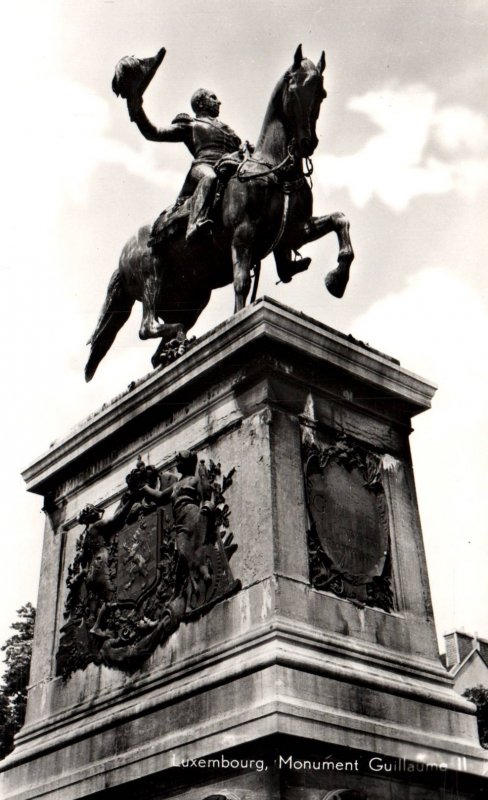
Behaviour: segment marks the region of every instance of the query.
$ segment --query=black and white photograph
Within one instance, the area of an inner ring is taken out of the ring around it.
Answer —
[[[468,800],[484,796],[488,771],[488,542],[487,531],[488,197],[488,5],[480,0],[118,0],[25,0],[3,11],[2,238],[3,530],[0,570],[0,797],[10,800]]]

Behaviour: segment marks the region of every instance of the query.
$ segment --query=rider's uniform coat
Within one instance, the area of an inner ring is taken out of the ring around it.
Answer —
[[[172,124],[181,129],[182,139],[194,157],[194,164],[204,163],[214,166],[223,155],[236,151],[241,144],[241,140],[231,128],[217,118],[198,117],[194,118],[181,114],[176,117]]]

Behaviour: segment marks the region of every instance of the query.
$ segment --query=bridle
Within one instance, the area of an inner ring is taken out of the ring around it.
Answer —
[[[254,265],[254,282],[251,299],[251,304],[255,301],[259,281],[261,260],[268,256],[278,245],[284,233],[288,219],[290,202],[290,195],[301,190],[306,183],[311,190],[313,185],[311,177],[313,172],[313,165],[311,157],[304,157],[305,167],[295,180],[286,180],[283,175],[289,168],[297,165],[296,139],[292,138],[287,147],[287,152],[285,156],[278,164],[274,165],[266,161],[260,161],[247,153],[244,159],[237,169],[234,176],[240,183],[247,183],[251,181],[270,177],[274,179],[278,188],[284,195],[283,209],[279,229],[273,241],[266,251]],[[265,168],[261,171],[247,171],[249,164]]]
[[[242,184],[256,179],[260,179],[265,177],[274,176],[278,179],[281,172],[286,170],[290,166],[295,166],[297,160],[296,151],[296,144],[293,138],[287,147],[287,154],[283,160],[274,166],[268,162],[258,160],[251,156],[247,156],[237,169],[235,176]],[[306,166],[306,170],[302,172],[299,178],[293,181],[277,181],[279,187],[285,194],[289,194],[299,190],[303,185],[307,178],[311,178],[313,171],[313,164],[310,156],[304,159]],[[245,174],[244,170],[250,164],[266,167],[264,171]],[[312,189],[312,182],[310,179],[309,185]]]
[[[287,154],[283,160],[274,166],[268,162],[262,161],[249,156],[239,165],[236,174],[237,179],[242,183],[276,174],[290,165],[295,165],[296,157],[294,152],[295,148],[295,143],[293,139],[289,144],[287,150]],[[247,174],[243,174],[244,168],[250,163],[267,168],[261,172],[254,172]]]

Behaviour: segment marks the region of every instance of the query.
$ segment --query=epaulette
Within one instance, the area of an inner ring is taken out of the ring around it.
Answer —
[[[181,123],[185,124],[189,124],[192,120],[192,117],[188,114],[184,113],[180,113],[172,120],[172,124]]]

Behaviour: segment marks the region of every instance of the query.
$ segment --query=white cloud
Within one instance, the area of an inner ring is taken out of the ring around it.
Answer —
[[[49,161],[62,195],[79,204],[87,202],[91,177],[102,164],[115,164],[123,167],[130,173],[158,186],[171,186],[177,193],[182,179],[179,171],[159,168],[154,157],[155,147],[141,139],[136,149],[108,135],[110,116],[108,104],[101,98],[83,86],[70,81],[59,79],[50,81],[43,92],[42,103],[45,112],[49,108],[49,125],[48,151],[52,157]]]
[[[474,158],[460,160],[451,166],[451,172],[454,184],[459,194],[469,200],[475,200],[481,190],[488,185],[488,159]]]
[[[375,197],[394,210],[402,212],[416,196],[443,194],[454,190],[467,199],[474,198],[480,189],[488,184],[488,155],[486,155],[488,122],[482,115],[462,106],[448,106],[439,108],[436,94],[423,85],[412,85],[399,88],[390,88],[351,98],[349,108],[365,115],[381,129],[367,140],[358,152],[345,156],[324,155],[317,158],[317,174],[323,179],[324,187],[347,188],[355,204],[361,207]]]
[[[54,209],[67,200],[82,206],[88,201],[91,181],[98,168],[105,164],[114,164],[154,185],[170,187],[176,195],[182,182],[181,172],[173,169],[161,169],[157,162],[157,148],[139,136],[137,147],[132,147],[109,135],[110,111],[108,103],[83,85],[68,80],[47,75],[40,81],[33,76],[29,88],[29,104],[25,103],[21,94],[11,96],[8,105],[16,126],[4,127],[1,132],[2,145],[1,160],[3,181],[9,188],[10,207],[7,212],[18,217],[26,206],[26,197],[30,198],[29,207],[37,209],[36,221],[42,219],[42,226],[51,222]],[[22,152],[22,159],[11,157]],[[38,121],[34,129],[32,120]]]
[[[439,386],[431,411],[414,419],[414,433],[412,440],[415,473],[437,621],[440,632],[453,625],[481,631],[486,628],[484,609],[488,606],[488,589],[486,578],[488,500],[485,483],[488,468],[486,402],[488,379],[486,368],[488,361],[488,317],[479,296],[471,287],[442,269],[430,269],[415,275],[403,291],[378,301],[352,325],[354,335],[401,359],[402,365],[435,382]],[[475,608],[466,586],[476,586],[479,597]]]
[[[441,145],[447,150],[453,152],[461,148],[465,148],[474,152],[486,150],[488,139],[488,123],[483,115],[463,106],[458,105],[441,108],[436,112],[433,122],[433,134]]]

